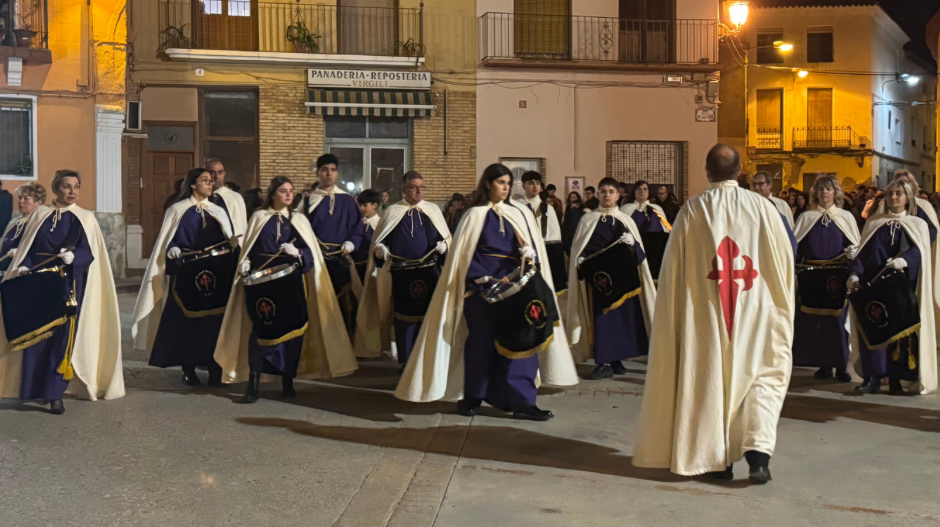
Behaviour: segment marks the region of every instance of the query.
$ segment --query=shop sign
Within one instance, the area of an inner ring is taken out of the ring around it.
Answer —
[[[431,84],[431,73],[423,71],[356,70],[339,69],[308,69],[308,86],[312,88],[378,89],[387,90],[430,90]]]

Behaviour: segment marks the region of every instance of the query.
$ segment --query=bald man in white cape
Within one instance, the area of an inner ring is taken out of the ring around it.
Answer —
[[[633,463],[639,467],[668,468],[676,474],[691,476],[713,472],[725,479],[731,479],[731,465],[747,453],[752,482],[770,481],[769,460],[776,444],[776,429],[790,377],[794,306],[794,262],[788,235],[778,212],[767,199],[738,187],[735,177],[739,171],[739,159],[731,147],[719,145],[708,155],[724,161],[712,161],[714,172],[730,174],[727,180],[711,183],[707,191],[687,202],[677,218],[665,253],[652,329],[650,355],[637,443],[633,453]]]
[[[454,235],[448,256],[425,319],[395,394],[400,399],[416,402],[428,402],[442,399],[455,400],[462,398],[465,378],[464,347],[468,334],[467,324],[463,312],[466,277],[470,261],[476,249],[487,214],[494,207],[500,207],[504,219],[510,222],[525,244],[534,247],[540,262],[545,262],[547,257],[544,245],[537,238],[533,241],[529,233],[538,232],[534,217],[526,207],[509,205],[503,202],[492,206],[475,206],[467,209]],[[543,382],[560,386],[570,386],[578,383],[578,378],[569,348],[563,324],[559,323],[554,329],[554,339],[547,349],[539,354],[539,376]],[[551,273],[547,266],[541,265],[541,274],[549,287],[553,287]]]

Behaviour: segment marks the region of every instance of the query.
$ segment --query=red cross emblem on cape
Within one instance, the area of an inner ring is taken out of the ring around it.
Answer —
[[[714,280],[718,282],[719,293],[724,318],[729,338],[731,338],[739,293],[750,290],[753,286],[755,280],[759,273],[754,268],[752,259],[748,256],[743,256],[744,268],[738,270],[734,269],[734,262],[740,254],[740,247],[729,237],[725,237],[719,245],[717,254],[712,261],[712,270],[708,275],[708,280]],[[743,280],[743,291],[738,284],[738,280]],[[722,262],[720,271],[718,267],[718,259]]]

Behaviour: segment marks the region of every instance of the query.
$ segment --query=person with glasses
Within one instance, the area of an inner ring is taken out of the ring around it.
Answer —
[[[791,231],[795,224],[793,213],[788,202],[776,197],[772,195],[773,190],[772,187],[773,179],[770,173],[763,171],[759,171],[753,176],[752,183],[753,191],[770,200],[786,222]]]
[[[214,191],[209,200],[224,210],[230,218],[233,235],[244,235],[247,228],[247,214],[244,199],[239,193],[226,184],[226,171],[221,161],[215,157],[206,161],[206,169],[214,181]]]
[[[363,296],[359,305],[356,346],[360,356],[378,356],[391,350],[390,330],[394,327],[395,345],[398,361],[402,366],[407,363],[434,291],[451,237],[447,223],[439,207],[424,200],[425,187],[423,177],[416,171],[410,171],[402,177],[403,200],[390,206],[383,215],[375,229],[370,251],[373,255],[367,267]],[[423,272],[404,268],[424,268]]]

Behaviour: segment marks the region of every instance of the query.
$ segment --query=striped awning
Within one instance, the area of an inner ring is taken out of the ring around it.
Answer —
[[[365,116],[408,117],[420,117],[431,116],[433,111],[436,107],[432,102],[432,93],[425,91],[377,91],[355,90],[329,90],[311,89],[306,104],[310,114],[325,115]]]

